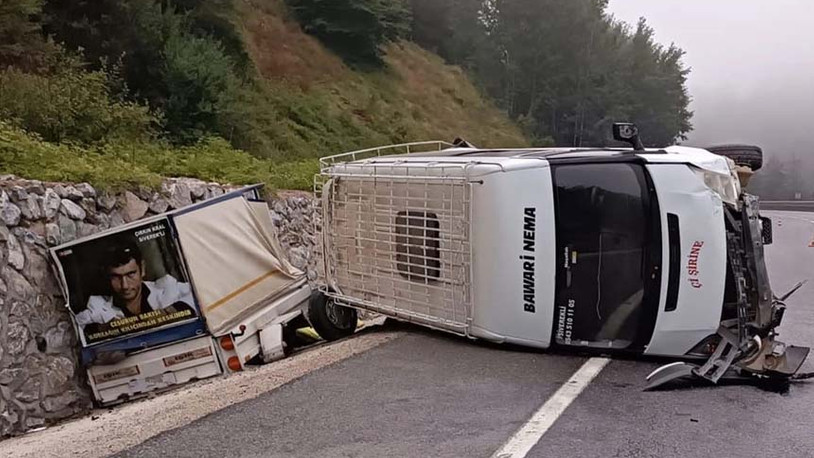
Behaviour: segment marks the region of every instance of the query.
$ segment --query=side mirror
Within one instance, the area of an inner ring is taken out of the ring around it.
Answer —
[[[614,123],[612,127],[614,140],[629,143],[635,151],[642,151],[645,149],[639,137],[638,129],[636,125],[632,123]]]

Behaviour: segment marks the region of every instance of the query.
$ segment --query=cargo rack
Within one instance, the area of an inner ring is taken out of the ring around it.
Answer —
[[[389,155],[422,153],[439,151],[456,146],[450,142],[435,140],[437,141],[428,141],[404,143],[364,149],[323,157],[319,159],[320,165],[320,171],[324,172],[332,166],[343,163]]]

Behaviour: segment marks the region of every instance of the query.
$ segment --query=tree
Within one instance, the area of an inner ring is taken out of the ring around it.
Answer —
[[[446,59],[469,69],[486,92],[538,142],[567,146],[602,145],[610,143],[610,125],[617,120],[638,122],[645,144],[662,146],[683,138],[691,128],[686,78],[689,72],[681,62],[683,51],[674,46],[666,48],[654,42],[652,30],[642,19],[634,30],[607,15],[607,0],[411,0],[413,15],[412,33],[415,40],[423,46],[441,53]]]
[[[217,130],[219,113],[222,105],[237,83],[232,61],[225,53],[221,44],[211,39],[182,34],[169,37],[165,44],[162,54],[163,65],[161,69],[161,77],[167,96],[162,105],[166,121],[167,130],[172,137],[181,143],[192,144],[199,138]]]
[[[689,121],[691,114],[688,109],[690,99],[686,87],[686,78],[689,72],[680,61],[685,52],[674,45],[664,48],[653,40],[654,31],[641,19],[628,45],[630,63],[625,74],[630,83],[630,94],[632,106],[630,120],[638,124],[645,143],[654,146],[665,146],[679,139],[686,139],[685,133],[692,129]]]
[[[42,0],[1,0],[0,5],[0,68],[6,68],[10,66],[25,70],[37,70],[43,66],[48,55],[55,51],[55,47],[43,37],[41,21]]]
[[[229,98],[231,88],[248,75],[248,60],[238,31],[231,22],[231,0],[47,0],[45,5],[46,25],[45,30],[71,50],[81,50],[92,70],[114,65],[121,70],[123,84],[120,92],[139,102],[147,102],[149,106],[164,114],[164,129],[173,143],[190,144],[202,136],[218,132],[221,122],[219,113]]]
[[[381,45],[385,43],[407,35],[409,31],[410,19],[410,11],[404,0],[286,0],[305,32],[315,36],[326,46],[354,65],[381,65]]]
[[[235,63],[242,72],[246,72],[251,64],[243,42],[243,37],[239,28],[235,25],[236,17],[234,9],[234,0],[174,0],[170,2],[164,0],[166,10],[169,4],[174,8],[176,12],[185,16],[188,23],[188,32],[199,37],[208,37],[217,39],[223,48],[223,52]]]
[[[39,135],[45,140],[58,143],[67,141],[84,144],[101,143],[119,140],[137,142],[151,139],[156,119],[148,107],[123,100],[111,93],[112,76],[104,70],[86,71],[77,63],[63,62],[61,67],[48,74],[34,74],[15,69],[10,69],[0,73],[0,119],[9,124]]]
[[[45,31],[69,50],[80,50],[91,69],[99,69],[108,64],[120,65],[123,78],[133,97],[157,106],[166,98],[166,91],[163,87],[160,73],[164,43],[169,37],[179,35],[183,28],[182,18],[174,14],[174,10],[162,10],[161,4],[151,0],[48,0],[45,4]]]
[[[451,12],[453,4],[452,0],[410,0],[410,6],[412,14],[410,37],[414,42],[426,49],[443,56],[448,57],[444,47],[453,33],[452,18]]]

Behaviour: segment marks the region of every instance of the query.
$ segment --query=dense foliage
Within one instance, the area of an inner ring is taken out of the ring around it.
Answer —
[[[306,32],[319,38],[324,44],[351,63],[356,64],[381,64],[382,46],[386,42],[395,40],[409,33],[410,11],[404,0],[287,0],[288,4]]]
[[[414,13],[412,27],[413,39],[429,49],[435,50],[451,61],[469,68],[489,94],[493,97],[540,142],[547,141],[566,146],[601,145],[610,142],[610,124],[616,121],[631,121],[639,124],[645,144],[666,145],[683,138],[690,129],[689,98],[685,84],[688,71],[680,61],[684,51],[674,46],[665,47],[654,42],[652,29],[642,20],[633,29],[608,15],[606,0],[411,0]]]
[[[41,13],[41,0],[3,0],[0,4],[0,68],[12,66],[25,70],[33,70],[41,68],[46,62],[48,55],[54,50],[54,46],[43,35],[39,17]]]
[[[43,3],[44,32],[71,51],[81,50],[86,62],[95,70],[114,64],[119,69],[129,97],[146,104],[164,114],[165,129],[169,139],[178,144],[190,144],[200,137],[221,131],[218,112],[230,103],[231,89],[240,85],[245,75],[246,57],[236,29],[230,22],[231,1],[184,0],[177,2],[158,2],[154,0],[48,0]]]
[[[111,94],[111,74],[103,70],[85,71],[72,63],[59,68],[49,75],[28,73],[12,68],[0,74],[0,118],[15,126],[24,128],[48,141],[55,142],[71,141],[82,143],[95,143],[111,141],[142,141],[151,139],[155,134],[154,129],[158,120],[146,106],[129,101],[122,97]]]
[[[605,144],[611,121],[632,120],[640,124],[647,143],[664,144],[681,137],[690,127],[681,50],[655,44],[652,30],[642,22],[634,30],[608,17],[602,0],[243,0],[3,0],[0,7],[0,172],[44,179],[90,180],[103,185],[154,182],[159,174],[178,174],[236,182],[264,181],[275,186],[309,188],[318,155],[380,144],[461,136],[481,146],[520,146],[528,143],[518,124],[538,143]],[[410,39],[461,67],[445,65],[441,59],[404,40]],[[511,123],[482,93],[490,95],[515,121]],[[482,91],[470,84],[466,74],[474,75]]]
[[[259,159],[243,151],[235,150],[221,138],[205,138],[190,146],[175,147],[159,142],[135,143],[111,143],[91,145],[46,142],[36,135],[31,134],[0,121],[0,171],[30,178],[50,181],[89,182],[103,188],[116,189],[138,186],[157,186],[162,176],[185,176],[223,183],[265,183],[272,189],[306,189],[318,169],[315,160],[290,161],[282,163]]]

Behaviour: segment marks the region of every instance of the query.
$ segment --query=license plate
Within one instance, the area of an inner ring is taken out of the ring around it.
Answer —
[[[132,366],[124,368],[93,375],[93,379],[95,383],[100,384],[109,382],[120,379],[139,375],[140,373],[138,366]]]
[[[164,367],[169,367],[197,359],[204,358],[212,355],[211,347],[205,347],[163,358]]]

